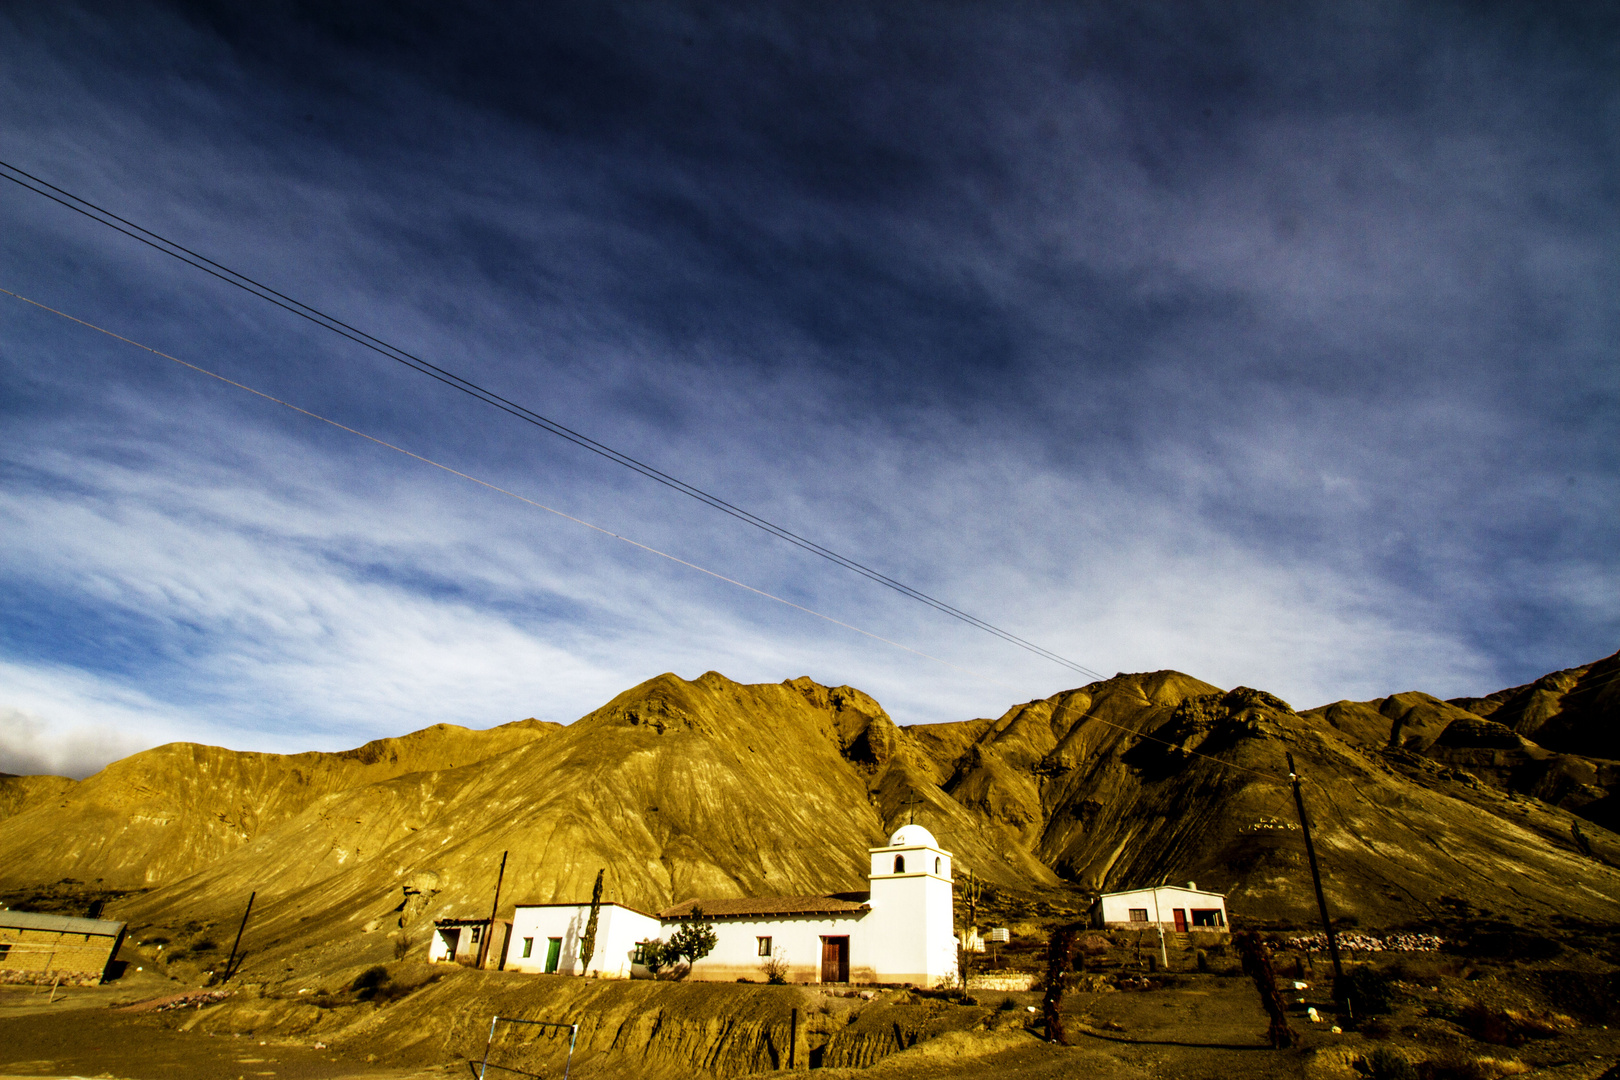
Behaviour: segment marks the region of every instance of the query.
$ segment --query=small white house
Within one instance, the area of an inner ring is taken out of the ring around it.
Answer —
[[[1102,894],[1094,910],[1093,924],[1104,929],[1156,929],[1179,932],[1226,932],[1229,928],[1224,894],[1196,889],[1196,883],[1189,882],[1184,886],[1163,886]]]
[[[590,903],[520,904],[515,909],[506,970],[536,973],[583,974],[580,951],[590,916]],[[603,902],[599,909],[595,946],[588,970],[599,977],[629,978],[639,942],[658,938],[663,932],[658,917],[612,902]]]
[[[886,845],[870,849],[869,892],[814,896],[690,899],[652,916],[613,902],[600,905],[596,947],[588,971],[601,977],[647,976],[637,946],[652,939],[666,940],[700,907],[716,933],[715,949],[694,965],[689,977],[708,981],[763,980],[767,963],[779,963],[788,981],[800,983],[908,983],[930,987],[956,972],[951,856],[924,827],[913,824],[899,828]],[[506,970],[583,975],[578,952],[589,916],[589,903],[517,905],[506,962]]]

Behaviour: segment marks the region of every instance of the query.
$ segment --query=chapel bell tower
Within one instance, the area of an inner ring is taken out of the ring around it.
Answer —
[[[935,838],[924,826],[910,824],[898,828],[886,846],[869,849],[871,864],[869,879],[873,943],[879,957],[878,969],[893,972],[887,979],[932,988],[940,979],[957,974],[951,855],[939,847]]]

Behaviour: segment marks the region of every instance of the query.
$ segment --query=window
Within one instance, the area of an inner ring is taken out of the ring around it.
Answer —
[[[525,937],[523,940],[522,950],[521,954],[522,958],[531,958],[534,939],[533,937]]]
[[[0,942],[0,961],[3,961],[7,957],[12,946],[12,944],[8,942]]]
[[[770,957],[772,954],[772,938],[769,936],[757,936],[758,950],[758,955],[764,957]]]
[[[935,875],[940,875],[942,871],[942,860],[936,856],[934,870]]]
[[[473,926],[471,929],[471,941],[475,944],[479,942],[481,938],[481,932],[483,928],[480,926]]]
[[[894,873],[899,874],[905,873],[905,864],[903,855],[896,855],[894,862]]]
[[[652,942],[646,941],[636,943],[631,963],[645,965],[647,961],[649,954],[655,946]]]
[[[1134,922],[1148,922],[1147,908],[1131,908],[1129,911],[1129,921]]]
[[[1221,913],[1219,909],[1191,909],[1191,924],[1196,927],[1217,927],[1221,925]]]

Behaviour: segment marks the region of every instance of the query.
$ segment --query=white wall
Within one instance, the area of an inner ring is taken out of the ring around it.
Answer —
[[[1222,931],[1229,929],[1224,896],[1220,894],[1172,886],[1103,895],[1101,899],[1104,926],[1149,927],[1161,925],[1168,930],[1174,930],[1174,910],[1179,908],[1185,912],[1190,929]],[[1221,926],[1210,928],[1191,926],[1192,910],[1196,909],[1219,909]],[[1131,922],[1129,912],[1132,907],[1147,910],[1147,922]]]
[[[435,927],[429,942],[428,960],[432,962],[443,962],[453,959],[453,951],[449,946],[446,936],[445,928]]]
[[[694,965],[692,977],[709,981],[764,980],[758,937],[770,936],[773,955],[787,962],[789,982],[820,982],[823,937],[849,937],[850,982],[910,983],[930,988],[957,973],[951,854],[935,846],[932,836],[919,826],[904,826],[889,847],[871,849],[870,911],[831,915],[776,915],[745,919],[715,919],[716,944],[711,954]],[[506,970],[544,972],[549,938],[561,938],[558,974],[579,974],[578,947],[589,913],[589,904],[520,906],[515,913]],[[667,941],[678,928],[678,920],[661,924],[655,917],[605,903],[600,912],[596,953],[589,966],[604,977],[630,977],[636,942],[657,938]],[[524,938],[534,939],[530,957],[521,957]],[[895,856],[905,859],[902,873],[895,873]],[[646,970],[637,966],[633,974],[644,975]]]
[[[863,965],[876,972],[876,981],[932,986],[957,974],[957,948],[953,904],[952,863],[950,854],[935,847],[911,844],[870,849],[871,914],[858,951]],[[903,872],[896,874],[896,857],[904,859]]]
[[[758,937],[770,936],[773,953],[789,964],[788,981],[798,983],[820,982],[822,936],[848,936],[850,940],[850,980],[856,982],[877,982],[869,962],[859,956],[861,944],[869,934],[870,913],[851,913],[846,915],[780,916],[714,921],[717,945],[711,954],[694,965],[691,978],[715,981],[733,981],[739,977],[761,982],[766,978],[761,966],[766,958],[758,954]],[[659,936],[666,939],[678,929],[678,922],[670,922]]]
[[[553,905],[516,908],[506,970],[534,973],[544,972],[550,938],[562,938],[557,974],[582,975],[579,957],[580,943],[589,920],[590,904],[574,905]],[[603,904],[599,911],[596,943],[589,969],[601,977],[628,978],[631,974],[631,959],[637,942],[663,936],[657,918],[614,904]],[[525,959],[522,955],[525,937],[533,940],[531,955]]]

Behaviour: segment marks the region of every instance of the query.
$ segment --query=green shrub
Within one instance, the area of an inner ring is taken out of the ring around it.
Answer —
[[[391,976],[385,967],[378,965],[367,969],[355,978],[350,987],[362,1000],[369,1000],[377,996],[380,991],[392,981]]]

